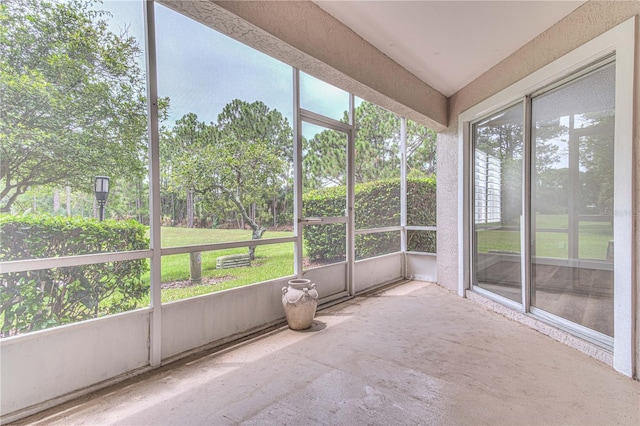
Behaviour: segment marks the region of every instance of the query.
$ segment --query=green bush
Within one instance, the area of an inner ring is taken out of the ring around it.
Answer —
[[[435,178],[416,178],[407,180],[407,224],[417,226],[436,226],[436,182]],[[407,231],[407,250],[419,252],[436,253],[436,231]]]
[[[26,272],[0,274],[0,305],[1,335],[4,337],[133,309],[148,292],[148,286],[142,282],[141,277],[149,268],[145,259],[26,271]],[[132,220],[118,222],[110,220],[99,222],[94,219],[28,216],[24,217],[2,216],[0,220],[0,261],[46,258],[147,249],[149,245],[145,227]]]
[[[355,217],[356,229],[375,228],[400,225],[400,179],[392,179],[364,183],[355,185]],[[436,225],[436,183],[434,178],[412,178],[407,180],[407,223],[411,225]],[[337,224],[324,226],[304,226],[304,236],[308,258],[316,260],[334,260],[341,259],[345,250],[345,238],[344,225]],[[343,216],[345,211],[346,186],[338,186],[330,188],[312,191],[303,196],[304,216]],[[356,255],[358,259],[375,256],[399,250],[400,233],[396,231],[358,236],[355,243]],[[410,231],[408,248],[413,251],[435,252],[435,231]]]

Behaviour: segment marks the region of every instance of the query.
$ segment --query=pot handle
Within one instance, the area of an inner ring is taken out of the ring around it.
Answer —
[[[313,298],[309,293],[309,288],[304,288],[303,290],[303,294],[301,294],[299,298],[294,301],[290,301],[286,295],[288,291],[288,287],[283,287],[282,289],[283,297],[286,301],[287,304],[294,304],[294,305],[306,297]],[[311,290],[315,290],[315,284],[311,282],[310,288]],[[317,299],[317,294],[316,297]]]

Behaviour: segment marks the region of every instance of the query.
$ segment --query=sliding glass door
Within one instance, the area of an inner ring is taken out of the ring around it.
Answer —
[[[614,139],[615,63],[610,63],[562,86],[532,99],[532,194],[531,215],[532,253],[531,302],[532,306],[606,335],[613,336],[613,288],[614,280],[613,263]]]
[[[613,247],[615,62],[609,61],[585,71],[568,81],[550,87],[472,125],[473,145],[473,264],[472,279],[475,287],[521,305],[523,310],[535,313],[606,341],[613,336],[613,320],[614,256]]]
[[[522,222],[523,111],[522,102],[473,125],[475,139],[474,160],[474,227],[476,278],[475,284],[482,288],[519,303],[522,301],[522,263],[520,251]]]

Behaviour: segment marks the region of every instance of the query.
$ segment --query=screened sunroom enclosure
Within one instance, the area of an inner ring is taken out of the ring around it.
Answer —
[[[117,290],[104,300],[97,294],[75,301],[76,306],[92,305],[86,316],[65,317],[60,309],[46,321],[28,324],[28,316],[14,316],[24,302],[20,297],[3,313],[2,364],[2,411],[19,417],[109,382],[180,357],[204,347],[221,344],[284,322],[280,291],[292,277],[310,278],[317,286],[321,304],[354,296],[363,291],[409,277],[436,281],[435,230],[435,133],[425,127],[229,39],[210,28],[158,3],[106,3],[112,14],[106,25],[119,28],[131,20],[129,32],[145,41],[139,46],[147,61],[137,63],[146,79],[148,152],[132,154],[149,173],[132,184],[123,176],[112,176],[105,216],[116,224],[132,218],[148,228],[148,247],[76,246],[56,257],[43,253],[2,259],[1,272],[18,290],[23,280],[36,284],[45,276],[60,300],[74,288],[104,269],[115,275],[108,283],[130,283],[116,276],[123,266],[136,265],[136,301],[112,309],[110,302],[126,296]],[[251,255],[249,267],[218,269],[216,263],[228,256],[247,256]],[[80,208],[74,191],[67,188],[67,215],[87,215],[91,205]],[[199,42],[181,46],[172,35],[176,26]],[[37,193],[32,193],[31,210],[45,211]],[[136,212],[128,214],[126,196],[135,194]],[[11,212],[14,219],[25,214],[18,203]],[[202,108],[201,96],[210,101],[209,110]],[[173,62],[189,64],[178,69]]]
[[[108,16],[91,9],[66,11],[63,0],[4,1],[1,17],[19,30],[2,35],[20,35],[3,50],[11,83],[3,86],[3,120],[16,120],[36,106],[51,107],[28,118],[45,125],[27,131],[16,121],[3,127],[15,151],[1,158],[20,170],[57,178],[24,193],[13,179],[5,182],[16,191],[1,199],[0,226],[10,222],[14,241],[34,243],[39,250],[10,250],[2,237],[1,422],[18,419],[196,352],[214,348],[283,324],[282,287],[294,276],[315,280],[324,303],[331,304],[405,277],[435,281],[472,308],[447,319],[423,322],[421,331],[442,330],[459,350],[457,360],[439,371],[445,381],[457,374],[465,389],[470,379],[461,368],[480,365],[463,347],[483,352],[489,360],[502,341],[496,328],[486,327],[496,344],[477,340],[483,333],[455,333],[478,321],[476,302],[592,356],[628,377],[638,378],[640,359],[638,325],[638,115],[638,3],[586,1],[552,15],[547,8],[570,2],[517,2],[520,16],[500,2],[403,2],[326,2],[350,5],[355,22],[329,12],[317,2],[153,1],[104,1]],[[67,27],[64,19],[85,16],[104,21],[95,32],[81,25],[73,34],[98,36],[118,49],[97,49],[95,43],[79,44],[92,60],[110,51],[98,74],[86,58],[44,49],[50,41],[58,48],[83,37],[56,37],[41,31]],[[427,64],[438,64],[438,58],[468,59],[466,67],[444,61],[439,73],[445,84],[429,82],[429,69],[411,71],[417,56],[394,59],[393,47],[418,47]],[[476,24],[476,11],[495,21],[492,29],[510,32],[517,45],[495,57],[500,40],[487,41],[477,25],[461,25],[463,16]],[[104,222],[98,222],[92,188],[95,176],[111,177]],[[393,41],[391,36],[412,28],[432,41],[458,41],[458,47],[426,48],[412,35]],[[537,376],[541,363],[509,352],[504,362]],[[529,34],[513,17],[536,21],[525,6],[544,8],[539,15],[551,18]],[[441,13],[448,37],[434,37],[421,18]],[[424,355],[439,339],[429,332],[407,342]],[[437,130],[438,161],[437,250],[436,239],[433,130]],[[542,355],[553,372],[565,378],[553,350]],[[26,17],[4,5],[27,5],[42,12]],[[223,270],[216,265],[234,257],[251,265]],[[43,214],[49,227],[37,234],[33,213]],[[510,376],[499,361],[488,373]],[[578,374],[587,386],[598,388],[598,379]],[[44,80],[55,76],[74,76],[86,84],[74,86],[75,79]],[[49,311],[31,301],[35,297],[51,302]],[[82,227],[67,230],[68,216]],[[365,23],[372,32],[358,31],[356,23]],[[566,352],[563,365],[571,365],[572,351]],[[378,10],[377,26],[367,12]],[[313,342],[313,333],[295,335]],[[118,84],[103,84],[110,74]],[[55,243],[43,252],[42,241]],[[72,2],[81,9],[91,2]],[[386,315],[391,322],[405,317]]]

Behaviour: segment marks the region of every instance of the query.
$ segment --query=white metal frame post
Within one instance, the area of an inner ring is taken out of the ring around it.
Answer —
[[[347,201],[346,199],[347,209],[346,214],[348,219],[346,232],[347,234],[346,246],[347,274],[346,281],[348,296],[354,296],[354,285],[355,279],[354,275],[355,253],[355,211],[354,207],[355,201],[355,179],[354,174],[355,136],[355,100],[353,94],[349,94],[349,120],[351,128],[347,135],[347,171]]]
[[[293,122],[294,148],[293,164],[294,170],[294,236],[296,239],[294,250],[294,275],[300,279],[303,275],[303,268],[302,263],[303,259],[302,210],[302,126],[300,114],[300,77],[298,69],[292,67],[293,77]]]
[[[150,297],[152,311],[150,321],[150,357],[149,361],[151,366],[156,366],[160,364],[162,359],[161,348],[161,253],[160,212],[159,147],[158,108],[157,77],[157,70],[155,32],[154,0],[144,0],[144,7],[147,78],[148,136],[149,140],[149,172],[150,192],[149,196],[150,206],[150,247],[152,252],[150,278]]]
[[[407,279],[407,228],[406,230],[407,222],[407,157],[406,150],[407,122],[405,117],[400,117],[400,150],[401,160],[400,193],[400,210],[401,241],[401,251],[403,260],[402,265],[402,276]]]
[[[529,312],[532,301],[531,282],[532,260],[532,217],[531,213],[532,197],[531,175],[532,167],[532,161],[531,157],[532,149],[532,143],[531,139],[532,129],[531,96],[527,95],[524,100],[523,111],[524,116],[523,119],[524,127],[522,180],[523,184],[522,201],[521,230],[521,274],[522,296],[522,307],[525,312]]]

